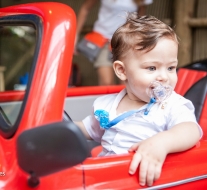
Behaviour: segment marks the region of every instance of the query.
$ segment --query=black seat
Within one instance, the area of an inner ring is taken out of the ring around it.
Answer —
[[[207,92],[207,76],[201,79],[197,82],[188,90],[184,96],[186,98],[192,101],[193,104],[195,108],[195,115],[197,120],[199,122],[203,107]]]

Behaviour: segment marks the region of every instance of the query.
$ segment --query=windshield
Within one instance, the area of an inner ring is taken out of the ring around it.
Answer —
[[[15,133],[21,121],[22,117],[29,94],[30,88],[38,57],[41,42],[42,26],[41,18],[36,15],[31,14],[27,14],[7,15],[3,14],[6,16],[0,16],[0,135],[6,138],[11,138]]]
[[[5,73],[4,74],[4,84],[2,80],[2,82],[1,91],[8,90],[22,90],[26,88],[21,88],[20,85],[21,84],[26,86],[27,80],[28,77],[25,75],[28,75],[31,68],[32,59],[33,59],[35,43],[36,39],[35,30],[33,27],[29,26],[1,26],[0,31],[0,71]]]
[[[21,25],[15,26],[11,25],[9,26],[5,25],[1,25],[0,28],[0,92],[6,93],[9,95],[11,91],[13,91],[13,95],[22,94],[24,95],[24,93],[20,93],[25,91],[27,84],[32,64],[34,53],[36,38],[36,32],[34,26],[27,26]],[[4,103],[1,98],[1,93],[0,94],[0,105],[5,115],[10,123],[14,124],[16,120],[20,110],[22,104],[22,100],[14,101],[14,97],[11,96],[11,99]]]

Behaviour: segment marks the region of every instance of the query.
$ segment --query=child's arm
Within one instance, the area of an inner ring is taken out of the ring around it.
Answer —
[[[173,127],[167,131],[160,132],[152,137],[139,143],[133,145],[129,150],[129,152],[136,151],[131,162],[129,170],[129,174],[134,174],[138,166],[140,165],[139,174],[139,182],[142,186],[146,184],[150,187],[156,179],[157,180],[160,176],[163,163],[167,154],[186,150],[192,147],[199,141],[200,137],[200,133],[198,127],[195,123],[191,122],[184,122],[179,124],[178,124]]]
[[[86,129],[85,128],[84,124],[82,123],[84,122],[74,122],[81,130],[85,136],[88,140],[92,140],[92,139],[89,135]]]

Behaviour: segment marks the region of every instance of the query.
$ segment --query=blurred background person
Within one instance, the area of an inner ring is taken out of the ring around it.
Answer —
[[[98,33],[102,35],[106,40],[107,38],[107,43],[103,47],[97,57],[94,63],[94,66],[97,72],[98,78],[98,85],[111,85],[115,84],[115,77],[112,66],[110,47],[110,40],[113,34],[117,28],[125,22],[126,12],[131,12],[138,11],[139,15],[144,15],[146,6],[150,4],[154,1],[152,0],[100,0],[100,6],[98,14],[98,18],[95,22],[93,27],[93,31]],[[77,54],[77,41],[78,43],[80,33],[84,25],[88,15],[90,11],[99,0],[85,0],[81,7],[77,16],[77,30],[75,44],[75,49],[74,54]]]

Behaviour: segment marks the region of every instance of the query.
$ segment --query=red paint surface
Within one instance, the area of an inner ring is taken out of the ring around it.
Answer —
[[[62,120],[62,113],[66,96],[79,96],[114,93],[118,92],[125,87],[123,86],[97,87],[84,87],[67,89],[68,79],[70,72],[74,41],[76,29],[75,16],[73,10],[64,4],[56,3],[34,3],[4,8],[0,9],[0,16],[24,14],[34,14],[38,16],[42,19],[43,29],[43,34],[31,87],[27,89],[29,93],[24,112],[23,113],[17,130],[14,136],[10,139],[6,139],[0,136],[0,172],[5,172],[6,176],[0,178],[0,189],[11,190],[18,190],[31,189],[27,184],[28,175],[20,169],[17,163],[16,152],[16,140],[19,134],[26,130],[45,124]],[[137,174],[132,176],[128,174],[128,169],[132,154],[123,155],[99,158],[88,158],[83,163],[71,168],[40,178],[40,185],[34,189],[38,190],[59,189],[140,189]],[[207,141],[201,140],[195,147],[190,150],[181,153],[171,154],[166,158],[163,168],[161,178],[153,185],[160,185],[207,174]],[[22,100],[25,92],[5,92],[0,94],[0,98],[1,102]],[[197,181],[174,187],[174,189],[205,189],[207,186],[207,179]],[[205,103],[200,122],[206,125],[207,101]],[[189,84],[186,88],[190,88]]]

